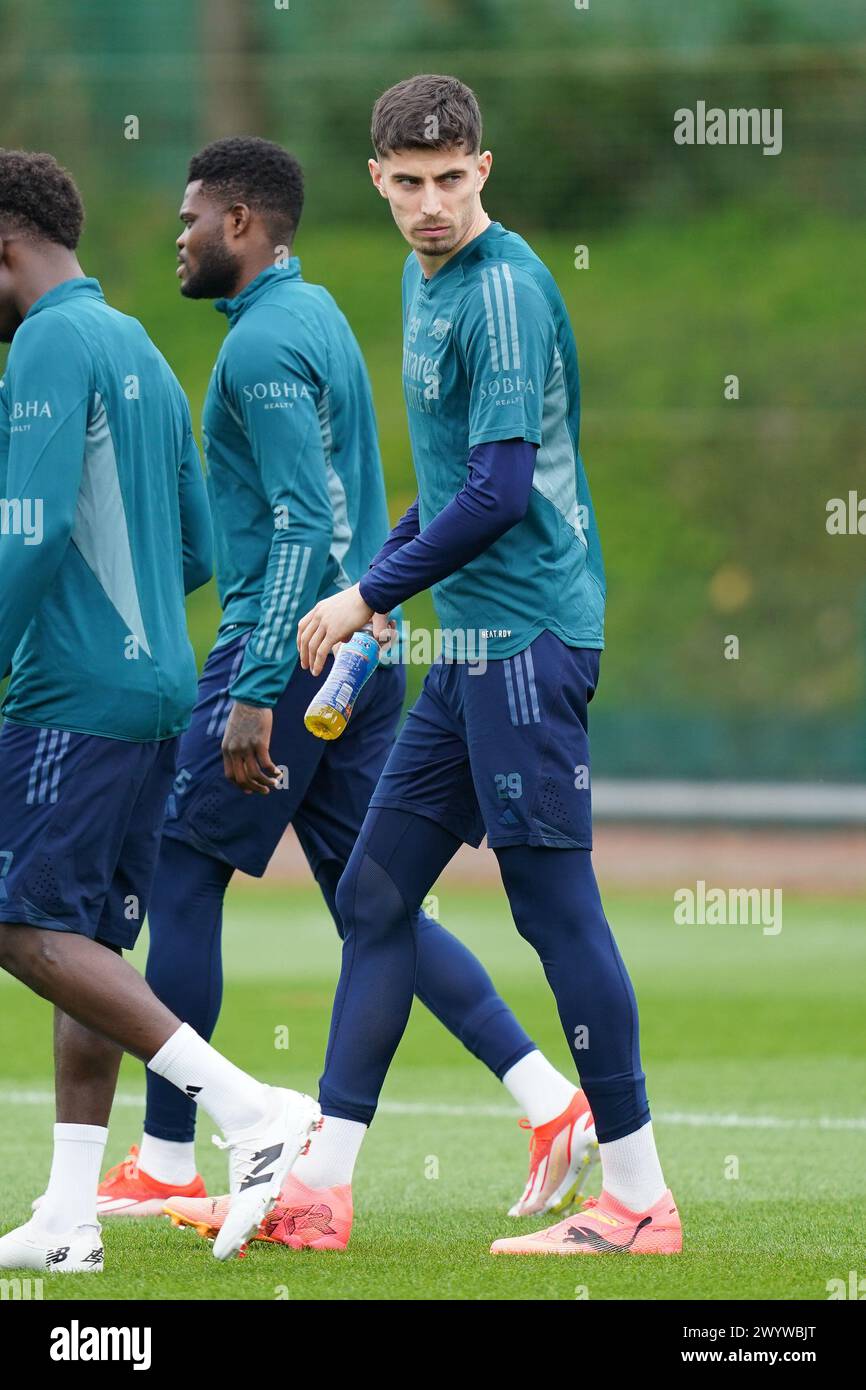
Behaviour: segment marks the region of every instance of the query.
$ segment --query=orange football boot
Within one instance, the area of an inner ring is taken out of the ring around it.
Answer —
[[[252,1240],[283,1244],[295,1249],[341,1250],[346,1248],[351,1231],[353,1215],[351,1187],[347,1185],[324,1189],[311,1189],[289,1174],[271,1211],[265,1218]],[[230,1203],[228,1195],[217,1198],[195,1199],[176,1197],[165,1203],[163,1210],[176,1227],[193,1227],[202,1238],[214,1239],[222,1225]]]
[[[294,1249],[344,1250],[348,1243],[353,1223],[353,1207],[351,1189],[349,1184],[320,1189],[309,1188],[290,1173],[284,1184],[276,1203],[260,1229],[263,1238],[276,1243],[283,1243]]]
[[[603,1190],[599,1198],[591,1197],[582,1202],[580,1210],[555,1225],[537,1232],[495,1241],[491,1247],[491,1254],[561,1255],[636,1254],[678,1254],[682,1248],[682,1232],[680,1218],[669,1188],[656,1203],[645,1212],[633,1212]]]
[[[220,1229],[230,1206],[231,1199],[229,1195],[219,1197],[189,1198],[175,1197],[165,1202],[161,1211],[170,1218],[173,1225],[179,1228],[191,1227],[203,1238],[213,1240]],[[257,1234],[251,1238],[255,1240],[261,1238]]]
[[[123,1216],[140,1217],[161,1215],[166,1201],[171,1197],[200,1198],[206,1197],[206,1188],[203,1178],[198,1173],[191,1183],[181,1186],[160,1182],[143,1171],[138,1164],[139,1148],[133,1145],[125,1160],[108,1170],[98,1187],[97,1213],[100,1218],[108,1216]]]
[[[566,1110],[544,1125],[533,1129],[525,1118],[520,1123],[522,1128],[531,1130],[529,1175],[523,1195],[509,1210],[509,1216],[520,1217],[549,1211],[558,1212],[567,1210],[581,1194],[591,1167],[599,1158],[598,1144],[593,1117],[584,1090],[578,1089]]]

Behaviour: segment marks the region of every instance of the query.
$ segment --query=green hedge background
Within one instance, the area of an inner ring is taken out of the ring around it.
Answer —
[[[586,11],[560,0],[417,0],[359,5],[340,0],[205,0],[201,3],[7,0],[0,4],[0,143],[51,150],[75,172],[89,208],[81,259],[117,306],[139,317],[179,374],[197,415],[224,322],[206,305],[181,301],[173,278],[176,214],[189,156],[206,139],[229,132],[259,133],[288,144],[306,165],[307,205],[297,247],[307,277],[330,287],[356,329],[374,381],[391,515],[398,516],[415,493],[400,391],[399,275],[405,249],[365,172],[370,104],[381,89],[415,70],[453,71],[477,88],[496,165],[486,201],[490,213],[527,237],[551,267],[568,302],[580,348],[584,408],[582,450],[595,500],[609,574],[608,646],[593,727],[597,771],[603,774],[856,779],[866,775],[866,535],[830,536],[825,528],[827,500],[866,490],[864,471],[864,187],[866,12],[851,0],[716,0],[590,1]],[[673,140],[674,110],[698,102],[783,109],[783,150],[768,158],[756,147],[678,147]],[[216,597],[210,588],[191,600],[191,629],[202,660],[217,623]],[[426,595],[407,605],[412,625],[434,622]],[[724,378],[738,375],[740,399],[724,400]],[[740,638],[740,660],[723,658],[729,634]],[[139,140],[124,139],[124,119],[139,117]],[[589,268],[574,268],[577,245],[589,247]]]

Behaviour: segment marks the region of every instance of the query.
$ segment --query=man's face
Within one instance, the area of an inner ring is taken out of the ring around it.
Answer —
[[[449,150],[427,149],[391,152],[380,160],[369,160],[371,177],[380,194],[388,200],[395,221],[406,240],[414,250],[427,257],[449,256],[464,241],[480,214],[480,195],[490,171],[492,157],[489,151],[482,154],[468,154],[457,146]]]
[[[217,201],[203,194],[201,180],[190,183],[186,188],[179,216],[185,228],[176,241],[178,256],[178,275],[182,295],[193,299],[231,296],[240,276],[240,262],[227,245],[226,232],[231,216]]]
[[[10,242],[0,234],[0,342],[9,343],[23,320],[18,308],[13,273],[9,266],[5,251]]]

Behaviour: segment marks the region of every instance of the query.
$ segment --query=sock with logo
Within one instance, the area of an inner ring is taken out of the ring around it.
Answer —
[[[251,1127],[264,1117],[268,1109],[268,1088],[237,1067],[196,1034],[188,1024],[182,1023],[147,1064],[148,1068],[176,1086],[198,1105],[205,1109],[227,1136]]]
[[[197,1174],[194,1141],[184,1142],[165,1140],[149,1134],[145,1131],[142,1137],[139,1156],[139,1168],[155,1181],[168,1185],[172,1184],[182,1187],[192,1183]]]
[[[560,1115],[570,1104],[578,1088],[558,1071],[539,1050],[535,1049],[522,1058],[503,1075],[502,1082],[526,1115],[533,1129],[546,1124]]]
[[[97,1191],[108,1131],[106,1127],[81,1124],[58,1123],[54,1125],[54,1148],[50,1177],[44,1197],[32,1219],[33,1227],[48,1234],[60,1234],[68,1232],[80,1225],[97,1225]]]
[[[313,1134],[308,1151],[299,1157],[292,1169],[292,1176],[311,1188],[323,1188],[351,1184],[356,1159],[368,1128],[365,1124],[332,1116],[325,1116],[322,1121],[321,1128]]]
[[[639,1213],[647,1210],[657,1202],[667,1189],[656,1150],[651,1120],[631,1134],[608,1143],[599,1143],[604,1190],[632,1211]]]

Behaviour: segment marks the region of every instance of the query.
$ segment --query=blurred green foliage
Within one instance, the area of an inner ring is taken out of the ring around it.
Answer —
[[[551,267],[569,304],[581,354],[584,413],[582,449],[596,504],[609,580],[608,649],[593,723],[597,771],[612,773],[861,777],[865,775],[866,536],[828,536],[825,504],[863,484],[863,267],[864,11],[846,0],[724,0],[707,7],[680,0],[641,5],[615,0],[579,12],[567,0],[412,0],[408,3],[290,0],[289,9],[238,0],[178,7],[165,0],[120,7],[106,0],[31,5],[0,2],[5,143],[49,148],[73,167],[86,195],[89,216],[81,256],[116,305],[138,316],[174,366],[198,412],[224,324],[209,305],[182,302],[173,277],[176,216],[188,156],[203,140],[230,130],[252,130],[291,145],[305,163],[309,195],[298,245],[306,276],[330,287],[358,333],[373,379],[392,517],[415,495],[400,389],[399,277],[405,249],[366,176],[369,107],[379,90],[415,70],[456,71],[478,89],[495,164],[486,202],[491,214],[525,235]],[[701,99],[709,104],[783,107],[784,151],[771,159],[754,147],[680,148],[672,142],[673,110]],[[191,600],[191,627],[201,660],[217,622],[210,589]],[[412,624],[433,623],[428,596],[407,605]],[[140,139],[124,140],[122,121],[132,112],[140,118]],[[740,640],[739,660],[724,660],[723,643],[731,633]],[[724,379],[739,376],[740,399],[724,400]],[[589,269],[575,269],[574,248],[589,247]]]
[[[49,146],[93,186],[108,176],[122,185],[172,186],[195,145],[218,134],[253,132],[290,144],[308,169],[310,220],[376,222],[377,213],[359,174],[369,153],[369,112],[378,93],[414,71],[454,71],[478,90],[487,141],[496,152],[501,175],[499,208],[505,221],[566,229],[589,209],[596,220],[633,217],[648,209],[687,214],[728,196],[747,197],[770,181],[795,200],[862,211],[866,198],[860,163],[866,128],[863,82],[866,13],[861,0],[665,0],[594,0],[582,11],[570,0],[300,0],[142,0],[124,5],[102,0],[0,0],[3,142]],[[685,150],[672,142],[673,111],[700,100],[726,107],[781,107],[785,115],[784,159],[765,159],[754,149]],[[124,118],[133,113],[141,121],[138,140],[125,139]]]

